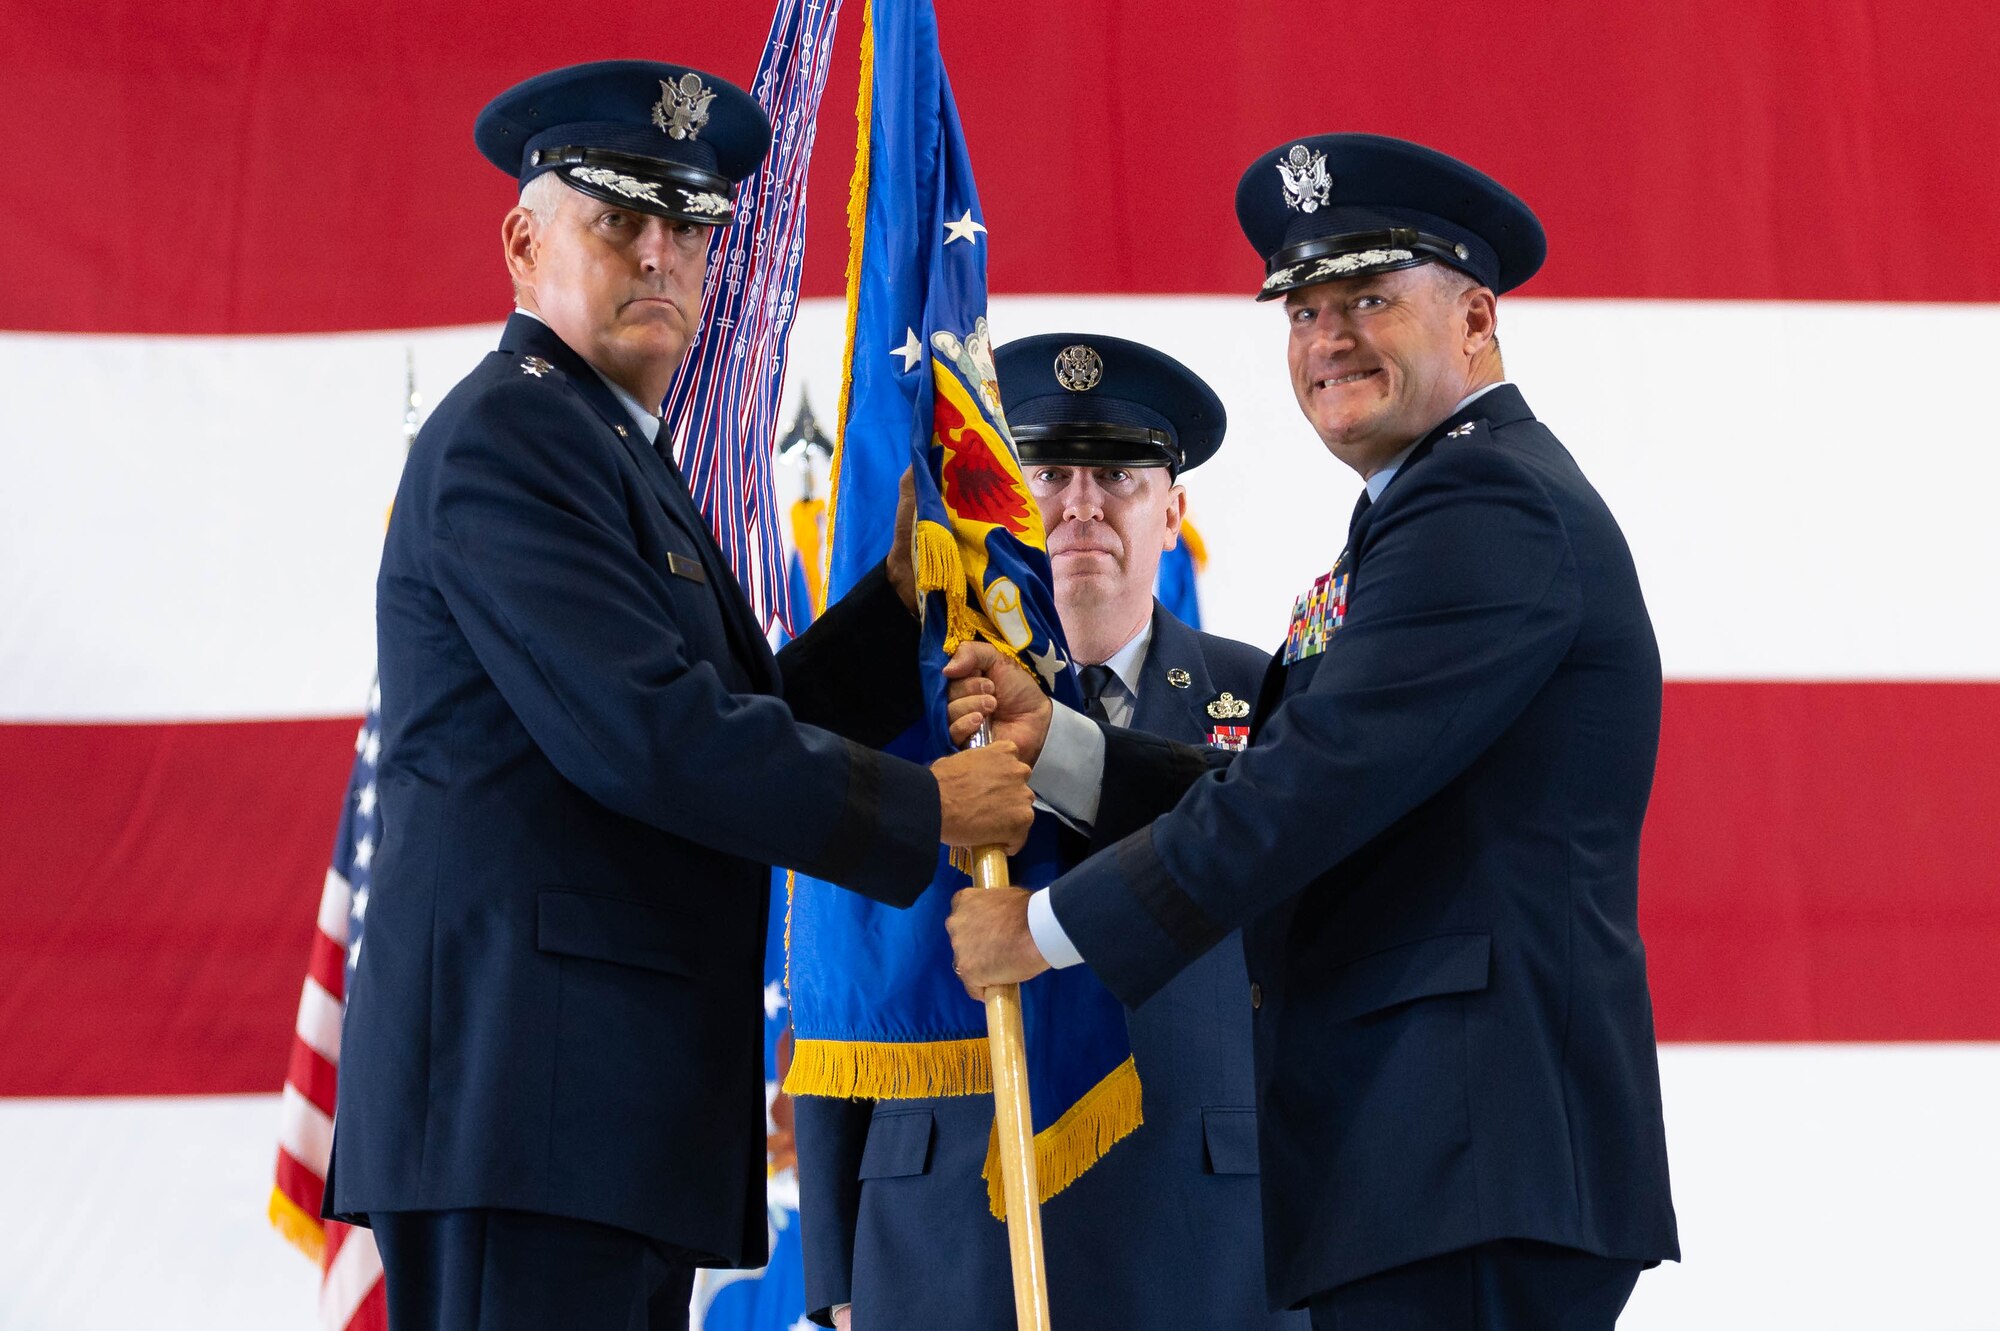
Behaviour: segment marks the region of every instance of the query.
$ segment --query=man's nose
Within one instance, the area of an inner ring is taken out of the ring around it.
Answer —
[[[665,272],[671,265],[675,251],[673,240],[673,229],[677,224],[669,218],[646,214],[635,250],[643,269],[648,272]]]
[[[1082,521],[1101,520],[1103,515],[1102,492],[1091,473],[1079,470],[1062,492],[1064,519]]]

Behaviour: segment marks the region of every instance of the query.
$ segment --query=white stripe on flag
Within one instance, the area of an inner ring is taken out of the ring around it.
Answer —
[[[286,1084],[281,1095],[279,1145],[294,1158],[324,1179],[328,1168],[333,1125],[332,1119],[317,1108],[294,1086]]]
[[[320,1331],[344,1331],[373,1287],[382,1277],[381,1259],[371,1230],[357,1227],[350,1230],[326,1271],[322,1286],[319,1313]]]
[[[340,1001],[334,998],[316,979],[308,976],[303,986],[296,1030],[300,1039],[331,1063],[338,1064],[341,1044],[343,1010]]]
[[[2000,487],[1985,381],[2000,356],[2000,306],[1504,299],[1500,305],[1507,370],[1606,497],[1633,544],[1670,679],[2000,679],[2000,636],[1989,628],[1990,498]],[[158,720],[354,715],[371,680],[374,572],[402,452],[403,347],[414,346],[426,397],[438,397],[493,344],[495,328],[384,334],[210,339],[0,334],[0,387],[16,463],[0,503],[0,721]],[[1337,554],[1358,480],[1327,454],[1298,412],[1286,373],[1283,313],[1238,296],[995,298],[990,318],[999,338],[1074,329],[1139,338],[1183,360],[1217,387],[1230,416],[1222,453],[1188,478],[1192,510],[1212,550],[1202,594],[1211,630],[1273,647],[1296,595]],[[794,322],[788,411],[805,383],[824,408],[837,392],[845,314],[838,300],[802,301]],[[117,413],[77,412],[111,390],[150,406],[143,431]],[[1898,374],[1861,372],[1870,348],[1893,347],[1896,364],[1924,366],[1920,391]]]
[[[344,947],[347,937],[353,890],[345,879],[337,870],[329,868],[324,883],[318,918],[318,927],[321,932]]]

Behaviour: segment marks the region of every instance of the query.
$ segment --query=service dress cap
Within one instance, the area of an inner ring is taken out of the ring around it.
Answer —
[[[1013,340],[994,352],[1005,416],[1023,462],[1088,467],[1166,467],[1175,474],[1205,462],[1219,448],[1227,423],[1222,401],[1202,378],[1173,358],[1146,345],[1115,337],[1081,333],[1051,333]]]
[[[733,220],[732,186],[755,170],[768,150],[771,134],[767,117],[753,97],[727,81],[702,71],[654,61],[614,60],[563,67],[531,78],[498,95],[478,114],[473,135],[481,154],[523,185],[552,170],[579,192],[653,215],[722,226]]]
[[[1488,176],[1450,156],[1412,142],[1372,134],[1332,133],[1292,140],[1258,157],[1240,178],[1235,207],[1243,231],[1266,264],[1267,275],[1256,298],[1267,301],[1295,289],[1337,279],[1438,262],[1457,268],[1498,293],[1520,286],[1540,268],[1547,251],[1542,225],[1524,202]]]

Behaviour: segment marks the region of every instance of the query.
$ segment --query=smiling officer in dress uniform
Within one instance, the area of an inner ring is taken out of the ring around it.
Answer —
[[[762,1265],[766,1251],[760,985],[769,863],[785,864],[905,906],[931,881],[939,842],[1021,841],[1033,815],[1019,759],[965,766],[957,754],[928,769],[871,751],[915,717],[915,623],[906,561],[878,572],[777,661],[666,449],[657,408],[696,329],[711,228],[731,221],[731,191],[763,158],[770,131],[755,101],[714,75],[656,62],[617,61],[556,70],[504,92],[477,119],[478,148],[523,188],[501,231],[518,307],[494,351],[446,397],[413,444],[396,500],[378,580],[382,838],[346,1019],[327,1214],[375,1229],[397,1331],[680,1329],[695,1265]],[[839,716],[849,738],[804,724]]]
[[[1259,298],[1284,301],[1293,391],[1323,444],[1366,484],[1348,529],[1326,533],[1339,557],[1299,598],[1290,631],[1259,695],[1250,748],[1230,760],[1087,721],[1028,693],[969,649],[959,663],[961,724],[993,709],[996,728],[1038,759],[1035,788],[1107,847],[1041,893],[959,893],[950,925],[971,988],[1083,960],[1127,1003],[1140,1003],[1241,926],[1251,976],[1268,1277],[1275,1306],[1310,1307],[1315,1327],[1349,1331],[1609,1331],[1645,1265],[1678,1255],[1637,896],[1638,848],[1660,728],[1660,660],[1629,549],[1606,505],[1501,369],[1495,297],[1532,277],[1545,255],[1543,230],[1525,203],[1474,168],[1423,146],[1370,135],[1329,134],[1284,143],[1250,165],[1237,190],[1238,219],[1267,266]]]
[[[1004,410],[1047,530],[1058,612],[1095,716],[1191,744],[1238,744],[1267,658],[1260,649],[1188,628],[1153,596],[1160,556],[1176,543],[1186,502],[1178,476],[1212,457],[1225,433],[1224,405],[1204,381],[1173,358],[1142,344],[1094,334],[1058,333],[1019,339],[995,350]],[[1118,1328],[1183,1325],[1218,1331],[1303,1331],[1303,1315],[1269,1312],[1264,1301],[1249,1016],[1241,997],[1247,982],[1240,948],[1215,948],[1129,1015],[1130,1039],[1143,1086],[1144,1124],[1042,1207],[1051,1314],[1056,1326]],[[983,1171],[994,1110],[989,1095],[867,1103],[808,1097],[796,1101],[809,1309],[846,1305],[835,1324],[861,1331],[1012,1331],[1014,1316],[1006,1228],[989,1214]],[[926,1132],[907,1131],[912,1114],[930,1119]]]

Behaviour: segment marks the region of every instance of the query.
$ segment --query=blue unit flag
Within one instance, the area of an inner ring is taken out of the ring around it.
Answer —
[[[914,466],[918,504],[914,554],[924,623],[920,664],[926,688],[926,722],[896,746],[918,759],[948,750],[943,664],[963,641],[980,638],[1035,675],[1058,700],[1077,706],[1080,698],[1054,605],[1044,530],[1002,413],[987,317],[987,231],[927,0],[873,0],[864,32],[860,155],[850,207],[849,346],[834,472],[828,599],[841,595],[882,558],[892,537],[899,476]],[[888,1098],[991,1093],[984,1010],[966,996],[953,973],[944,921],[952,892],[970,881],[941,856],[938,879],[915,907],[898,912],[801,877],[793,894],[790,936],[790,982],[797,1047],[787,1087],[792,1093]],[[1022,988],[1042,1199],[1065,1186],[1140,1122],[1140,1090],[1121,1006],[1083,967],[1048,973]],[[1046,815],[1012,865],[1013,882],[1033,888],[1056,876],[1055,827]],[[989,1157],[989,1200],[1002,1213],[997,1168]]]

